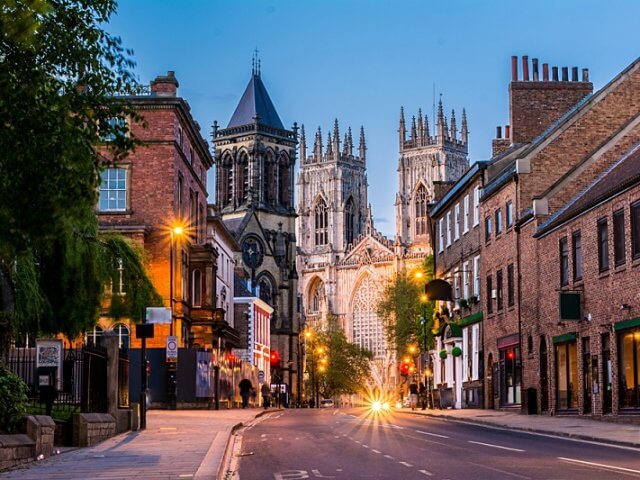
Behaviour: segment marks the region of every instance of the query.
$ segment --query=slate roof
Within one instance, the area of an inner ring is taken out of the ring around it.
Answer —
[[[255,296],[247,289],[246,282],[235,273],[234,274],[234,297],[251,297]]]
[[[633,147],[582,191],[572,198],[569,202],[550,217],[538,228],[536,236],[539,236],[570,219],[608,199],[625,189],[640,183],[640,142]]]
[[[261,79],[260,74],[253,74],[227,127],[228,128],[252,124],[256,115],[260,124],[266,125],[284,130],[284,127]]]

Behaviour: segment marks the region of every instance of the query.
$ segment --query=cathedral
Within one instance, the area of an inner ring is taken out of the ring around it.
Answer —
[[[434,135],[430,133],[428,120],[419,110],[417,119],[413,116],[408,133],[403,108],[400,113],[399,136],[398,187],[396,198],[396,236],[392,242],[375,229],[371,207],[367,202],[366,145],[364,127],[360,128],[358,147],[356,152],[350,128],[341,136],[337,119],[324,145],[321,129],[316,131],[312,151],[308,154],[305,130],[302,125],[299,144],[300,166],[297,183],[297,221],[299,292],[302,299],[302,313],[305,323],[318,329],[326,326],[329,316],[337,318],[350,340],[374,353],[373,380],[379,387],[392,388],[397,384],[394,349],[388,347],[383,323],[377,314],[377,303],[386,285],[399,271],[416,269],[432,251],[428,223],[428,207],[440,188],[457,180],[468,167],[468,133],[466,115],[463,109],[459,133],[454,111],[448,120],[439,102]]]

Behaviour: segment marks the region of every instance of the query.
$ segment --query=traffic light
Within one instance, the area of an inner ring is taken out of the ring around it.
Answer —
[[[400,368],[400,372],[402,376],[408,376],[410,370],[410,366],[409,363],[403,362],[402,361]]]
[[[270,363],[273,368],[274,366],[274,368],[279,366],[280,358],[280,356],[278,352],[274,350],[274,351],[271,352],[270,357]]]

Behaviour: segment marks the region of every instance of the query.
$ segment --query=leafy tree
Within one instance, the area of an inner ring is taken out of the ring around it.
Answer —
[[[10,371],[0,361],[0,432],[11,433],[16,429],[26,411],[28,403],[27,393],[28,389],[27,385],[17,376]]]
[[[327,398],[335,395],[359,393],[370,377],[370,362],[373,355],[368,351],[355,344],[348,341],[344,331],[338,324],[337,319],[333,317],[329,321],[328,330],[317,332],[309,346],[306,357],[308,371],[316,374],[321,396]],[[321,356],[317,352],[318,346],[323,346],[326,352],[323,356],[327,359],[325,371],[321,372]]]
[[[104,289],[117,258],[122,258],[132,275],[140,275],[143,261],[124,239],[99,237],[95,212],[101,171],[108,165],[119,162],[135,147],[136,139],[129,135],[127,122],[112,119],[142,121],[131,107],[117,98],[119,94],[135,93],[139,87],[132,72],[131,51],[123,49],[119,38],[111,36],[103,28],[116,8],[115,0],[0,0],[0,116],[3,120],[0,138],[0,301],[0,337],[6,341],[9,333],[21,332],[64,333],[72,337],[93,325],[99,313]],[[145,274],[132,283],[139,289],[130,305],[153,292]]]
[[[407,352],[409,344],[417,344],[423,351],[426,344],[428,350],[433,344],[433,337],[431,330],[433,323],[433,302],[423,302],[421,298],[424,292],[424,285],[433,278],[433,256],[428,256],[424,261],[419,271],[423,274],[421,279],[415,278],[415,272],[401,271],[386,287],[378,304],[377,313],[384,321],[388,343],[395,346],[397,358],[401,357]],[[426,325],[422,322],[426,321]]]

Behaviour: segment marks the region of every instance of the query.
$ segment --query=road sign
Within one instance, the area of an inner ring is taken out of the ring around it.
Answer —
[[[166,358],[167,362],[177,362],[178,356],[178,340],[176,336],[168,336],[166,343]]]
[[[170,324],[172,319],[171,309],[163,307],[146,307],[146,323],[155,324]]]
[[[258,373],[258,379],[260,383],[263,383],[265,379],[265,372],[261,370]]]
[[[135,324],[135,334],[136,338],[140,339],[145,338],[154,338],[154,324],[148,324]]]

